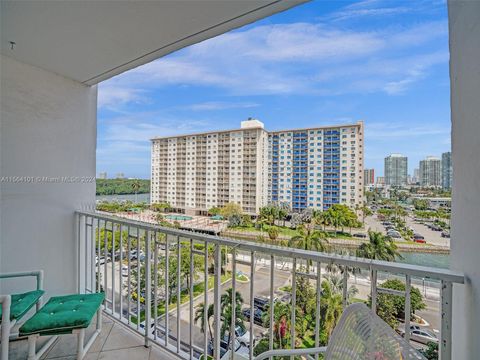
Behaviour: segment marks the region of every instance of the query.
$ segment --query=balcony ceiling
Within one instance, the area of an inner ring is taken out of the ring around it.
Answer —
[[[28,1],[3,0],[1,4],[1,53],[22,62],[42,68],[86,84],[92,85],[130,69],[146,63],[179,49],[297,5],[308,0],[201,0],[179,1],[152,0],[108,1],[82,1],[78,0],[62,1],[34,0]],[[12,51],[10,41],[16,42]]]

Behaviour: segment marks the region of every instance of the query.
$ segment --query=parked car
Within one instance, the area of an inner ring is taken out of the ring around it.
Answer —
[[[395,230],[395,227],[393,226],[387,226],[384,228],[388,231],[393,230]]]
[[[245,356],[248,358],[249,354],[249,349],[244,346],[241,345],[239,341],[236,338],[234,344],[235,353]],[[222,358],[232,346],[230,341],[229,345],[228,343],[228,337],[225,338],[220,340],[220,358]],[[208,346],[208,351],[210,355],[213,355],[214,351],[213,350],[213,344],[212,340],[210,340]]]
[[[419,243],[426,243],[426,240],[424,239],[414,239],[414,242]]]
[[[121,275],[125,277],[129,276],[128,275],[128,266],[124,265],[122,265],[121,270]]]
[[[257,308],[254,308],[254,323],[261,326],[264,326],[263,321],[263,316],[264,312],[261,310]],[[250,312],[251,314],[250,308],[247,308],[242,311],[242,312],[244,316],[247,321],[250,321]]]
[[[415,241],[416,239],[420,240],[423,240],[424,238],[424,236],[418,233],[414,233],[413,237]]]
[[[437,344],[439,343],[439,341],[436,335],[431,331],[427,329],[423,329],[419,328],[421,329],[416,329],[410,330],[410,339],[417,342],[424,344],[428,344],[429,342],[433,342]]]
[[[401,234],[398,231],[394,230],[390,230],[387,232],[387,236],[389,236],[393,238],[401,238]]]
[[[99,264],[101,265],[105,264],[105,257],[103,256],[99,256],[101,257],[96,256],[95,264],[97,265]]]
[[[240,343],[240,344],[244,346],[249,347],[250,343],[251,334],[245,327],[237,326],[235,329],[235,334],[236,338]],[[255,347],[255,336],[253,339],[253,344]]]
[[[367,238],[367,235],[363,233],[356,233],[352,235],[354,236],[352,237],[363,238]]]
[[[255,307],[263,311],[265,311],[267,310],[269,306],[270,300],[268,297],[254,297],[254,307]],[[275,302],[278,300],[275,298],[272,300]]]
[[[442,237],[446,238],[450,238],[450,232],[448,231],[443,231],[441,234]]]

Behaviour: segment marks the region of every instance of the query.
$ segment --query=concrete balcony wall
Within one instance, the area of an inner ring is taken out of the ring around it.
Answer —
[[[453,311],[453,359],[478,359],[480,352],[479,336],[480,332],[480,223],[479,219],[480,203],[480,64],[480,1],[467,1],[449,0],[450,57],[452,129],[453,183],[452,216],[451,268],[464,272],[468,280],[465,286],[454,292]]]
[[[96,87],[90,87],[35,67],[24,64],[5,56],[1,56],[0,69],[1,79],[0,100],[1,104],[0,123],[0,175],[3,179],[0,186],[0,272],[40,269],[45,270],[45,286],[48,296],[76,291],[77,281],[77,248],[74,223],[74,210],[94,207],[95,197],[95,182],[82,181],[72,177],[95,177],[96,129],[96,108],[97,92]],[[0,291],[6,293],[23,288],[28,284],[17,282],[3,282]],[[60,177],[60,182],[47,182]],[[36,179],[44,176],[48,179]]]

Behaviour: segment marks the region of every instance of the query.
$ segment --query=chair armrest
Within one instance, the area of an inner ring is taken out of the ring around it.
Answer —
[[[19,277],[30,277],[28,276],[36,277],[36,282],[37,290],[43,290],[43,270],[35,270],[37,271],[20,272],[16,272],[0,274],[0,279],[14,278]]]
[[[270,350],[262,353],[255,357],[254,360],[262,360],[273,357],[282,356],[305,356],[318,354],[325,353],[328,347],[315,347],[317,348],[294,349],[284,349]]]

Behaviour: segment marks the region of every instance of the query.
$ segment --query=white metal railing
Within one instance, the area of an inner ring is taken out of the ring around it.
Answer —
[[[372,310],[376,311],[378,294],[387,293],[405,297],[405,338],[409,340],[411,293],[412,286],[418,287],[428,279],[434,291],[438,290],[440,334],[439,351],[441,360],[451,359],[452,323],[452,298],[453,284],[464,284],[464,275],[448,270],[295,249],[251,242],[241,241],[174,229],[92,212],[77,212],[76,228],[78,239],[78,279],[80,292],[106,291],[104,310],[132,329],[144,336],[146,346],[152,341],[182,358],[198,358],[203,354],[211,354],[216,359],[221,359],[221,304],[222,294],[225,290],[222,285],[222,262],[230,261],[232,294],[236,294],[238,286],[235,274],[238,264],[249,266],[250,283],[246,294],[242,294],[248,301],[250,310],[248,355],[249,359],[254,359],[254,294],[268,286],[270,310],[275,307],[275,276],[287,274],[292,279],[291,304],[295,309],[296,295],[296,277],[308,277],[315,283],[316,291],[315,348],[320,347],[320,330],[321,282],[323,269],[333,264],[346,269],[350,268],[363,270],[360,276],[364,284],[369,283]],[[400,277],[405,281],[407,291],[399,291],[378,287],[378,281],[389,276]],[[194,320],[194,308],[199,302],[203,302],[205,311],[203,316],[204,330],[202,338]],[[195,284],[194,261],[203,265],[200,282],[204,289],[202,294],[193,297]],[[260,284],[261,289],[256,287],[256,267],[259,263],[269,270],[269,282]],[[343,306],[347,304],[347,290],[352,281],[348,271],[343,271]],[[232,296],[232,312],[230,328],[231,344],[235,343],[235,296]],[[292,346],[295,349],[295,311],[291,311],[290,323]],[[206,330],[211,319],[207,311],[209,303],[213,304],[213,336]],[[273,326],[268,326],[268,336],[269,350],[274,348]],[[213,265],[213,295],[211,294],[209,269]],[[269,323],[272,324],[274,311],[270,311]],[[186,261],[188,267],[173,266]]]

